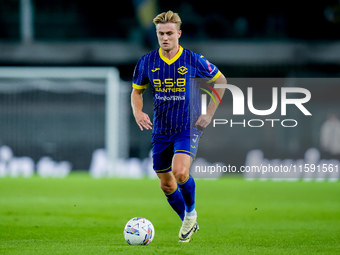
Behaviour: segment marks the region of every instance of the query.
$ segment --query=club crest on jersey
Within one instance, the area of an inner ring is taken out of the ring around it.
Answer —
[[[188,69],[186,67],[182,66],[177,69],[179,74],[183,75],[187,73],[188,71]]]

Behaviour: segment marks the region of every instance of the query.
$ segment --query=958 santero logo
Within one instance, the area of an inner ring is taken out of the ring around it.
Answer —
[[[215,84],[215,88],[226,88],[226,93],[231,92],[233,102],[232,105],[232,110],[233,116],[245,116],[245,97],[247,100],[247,106],[250,113],[257,116],[268,116],[276,112],[280,106],[280,116],[287,116],[287,104],[297,108],[304,116],[312,116],[311,112],[304,106],[311,100],[311,94],[309,90],[301,87],[280,87],[280,91],[278,87],[272,87],[272,91],[271,106],[267,109],[258,109],[254,106],[253,99],[253,87],[247,87],[247,92],[246,97],[240,88],[231,84]],[[263,119],[258,118],[254,119],[245,119],[236,121],[232,119],[212,119],[213,128],[219,125],[227,125],[231,127],[255,127],[259,128],[269,124],[272,128],[276,125],[280,125],[283,127],[294,127],[298,125],[298,121],[295,119],[289,119],[267,118]],[[201,113],[206,115],[207,109],[207,94],[211,97],[215,104],[217,103],[215,97],[220,99],[215,89],[212,89],[211,93],[203,94],[201,96]],[[279,92],[280,94],[280,105],[279,102]]]
[[[179,78],[175,79],[171,78],[167,78],[163,80],[159,79],[153,79],[153,81],[154,87],[156,92],[185,92],[186,79],[184,78]]]

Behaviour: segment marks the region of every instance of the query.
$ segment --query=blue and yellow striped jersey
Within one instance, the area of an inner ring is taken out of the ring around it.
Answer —
[[[200,114],[200,92],[194,78],[204,78],[208,83],[216,80],[220,74],[218,68],[201,55],[185,49],[180,46],[177,54],[172,59],[168,59],[162,55],[160,48],[149,53],[140,58],[135,68],[133,79],[133,88],[140,89],[146,89],[150,84],[152,89],[154,110],[153,123],[153,133],[158,134],[165,134],[172,135],[188,129],[193,126]]]

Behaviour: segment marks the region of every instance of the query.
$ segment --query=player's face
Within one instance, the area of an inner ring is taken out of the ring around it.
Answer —
[[[159,44],[162,50],[166,51],[168,52],[177,47],[179,43],[179,39],[181,35],[181,30],[178,30],[177,25],[174,23],[168,22],[170,23],[163,23],[157,24],[156,29]]]

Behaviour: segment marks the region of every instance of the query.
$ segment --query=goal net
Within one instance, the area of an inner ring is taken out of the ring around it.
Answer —
[[[62,67],[1,67],[0,72],[0,146],[6,145],[11,148],[15,156],[26,156],[31,158],[36,162],[41,158],[47,156],[58,161],[66,160],[70,162],[75,170],[89,169],[93,152],[99,148],[105,148],[110,162],[122,158],[128,157],[129,150],[128,131],[128,87],[120,80],[118,70],[114,68]]]

